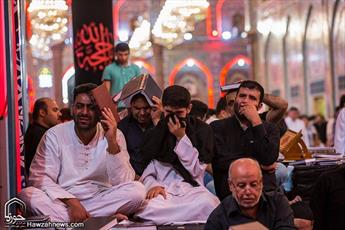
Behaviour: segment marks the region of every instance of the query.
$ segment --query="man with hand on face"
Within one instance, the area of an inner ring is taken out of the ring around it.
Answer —
[[[229,169],[228,181],[227,185],[233,194],[224,199],[221,203],[210,215],[205,226],[205,230],[227,230],[232,226],[257,221],[266,227],[271,230],[282,230],[295,229],[292,210],[289,206],[288,201],[284,195],[278,192],[274,191],[267,193],[263,191],[262,173],[258,162],[249,158],[243,158],[233,161]]]
[[[56,126],[48,130],[42,138],[31,166],[31,174],[29,178],[29,184],[33,187],[28,187],[22,190],[17,196],[26,203],[27,208],[35,215],[49,215],[51,221],[74,222],[81,222],[90,217],[117,215],[123,217],[136,211],[144,199],[145,189],[141,183],[133,181],[135,174],[129,162],[129,158],[124,137],[121,131],[117,129],[117,124],[111,110],[106,108],[99,112],[90,91],[98,86],[94,84],[87,83],[76,87],[74,91],[73,120]],[[100,113],[102,118],[99,123]]]
[[[275,189],[275,183],[274,167],[271,167],[278,158],[279,148],[279,140],[280,142],[279,131],[275,125],[261,120],[258,111],[262,106],[264,94],[264,90],[262,86],[255,81],[246,80],[242,82],[237,92],[234,104],[234,111],[235,115],[223,120],[215,121],[211,123],[215,137],[215,155],[212,164],[216,195],[222,200],[231,193],[227,185],[228,169],[231,162],[237,159],[245,157],[250,157],[256,159],[260,164],[263,170],[264,185],[266,189]]]
[[[207,163],[211,162],[213,147],[213,134],[211,129],[208,125],[196,118],[189,116],[191,109],[191,97],[187,89],[181,86],[174,85],[165,89],[162,96],[163,113],[165,118],[158,123],[156,127],[149,131],[145,137],[141,151],[142,156],[147,159],[146,162],[150,162],[140,179],[146,188],[146,194],[147,202],[135,216],[154,222],[156,224],[167,224],[176,222],[191,221],[206,221],[207,217],[218,204],[219,200],[204,187],[203,180]]]
[[[141,156],[140,149],[141,144],[143,143],[144,135],[157,124],[161,117],[162,108],[160,99],[154,96],[153,96],[152,100],[154,104],[151,108],[146,98],[143,94],[139,93],[132,97],[129,110],[129,115],[120,121],[118,127],[121,130],[125,137],[128,151],[130,156],[130,162],[137,175],[141,176],[143,172],[147,165],[144,161],[143,157]]]

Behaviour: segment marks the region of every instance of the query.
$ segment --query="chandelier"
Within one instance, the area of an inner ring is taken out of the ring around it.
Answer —
[[[139,25],[134,31],[129,42],[129,46],[131,50],[131,56],[145,58],[147,58],[153,55],[152,48],[152,44],[150,41],[150,35],[151,25],[149,21],[145,19],[138,21]]]
[[[68,7],[65,0],[32,0],[28,8],[28,12],[31,20],[32,35],[29,42],[32,49],[32,53],[34,57],[44,59],[49,59],[53,56],[50,47],[56,44],[60,43],[65,40],[67,33],[68,29],[67,25],[68,21]]]
[[[171,0],[166,0],[166,1],[161,11],[153,28],[152,33],[153,33],[155,42],[164,46],[170,49],[171,48],[183,42],[183,37],[186,32],[190,32],[194,30],[195,23],[201,20],[205,19],[206,15],[207,8],[210,6],[207,0],[185,0],[181,1]]]

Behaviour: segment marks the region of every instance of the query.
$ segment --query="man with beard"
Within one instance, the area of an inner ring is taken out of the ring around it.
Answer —
[[[176,222],[195,221],[205,221],[214,208],[219,204],[218,198],[209,192],[204,186],[203,182],[206,166],[212,160],[213,142],[213,136],[211,128],[205,123],[196,118],[189,116],[191,109],[191,96],[187,89],[181,86],[174,85],[165,89],[162,96],[163,113],[165,118],[160,121],[155,128],[149,131],[145,137],[141,151],[141,153],[150,163],[144,171],[140,180],[145,186],[147,191],[146,196],[148,200],[147,204],[142,207],[140,211],[136,213],[137,217],[154,222],[156,224],[167,224]]]
[[[117,124],[110,109],[106,108],[99,112],[90,91],[98,86],[89,83],[77,86],[74,91],[73,120],[56,126],[48,130],[42,138],[31,166],[31,172],[28,183],[33,187],[26,188],[17,196],[25,202],[28,209],[35,215],[49,215],[51,221],[74,222],[81,222],[90,217],[118,215],[123,217],[136,211],[144,199],[145,188],[141,183],[133,181],[135,174],[129,162],[129,158],[124,137],[121,131],[117,129]],[[101,118],[99,123],[100,114]]]
[[[141,176],[147,164],[146,165],[140,152],[140,147],[143,141],[145,134],[157,124],[160,119],[161,113],[161,102],[159,98],[153,96],[152,100],[155,104],[151,107],[147,101],[146,97],[143,94],[139,93],[132,97],[129,110],[129,115],[120,121],[118,127],[121,130],[125,137],[128,151],[130,156],[130,162],[137,175]]]
[[[255,221],[259,222],[269,229],[273,230],[284,229],[295,229],[292,210],[289,206],[288,201],[284,195],[275,191],[267,193],[263,191],[262,173],[258,162],[249,158],[241,158],[232,163],[229,169],[229,178],[227,184],[232,193],[232,195],[223,200],[219,206],[212,212],[207,221],[205,228],[205,230],[211,230],[215,229],[220,230],[228,230],[230,226],[247,223]]]
[[[105,83],[106,86],[110,92],[111,95],[114,95],[120,92],[125,84],[131,79],[136,76],[140,76],[140,69],[137,65],[129,63],[129,59],[130,51],[129,47],[127,43],[120,42],[115,47],[115,61],[109,65],[104,69],[102,79]]]
[[[260,164],[263,170],[264,185],[266,189],[275,189],[275,179],[273,163],[277,160],[279,151],[279,131],[275,125],[261,120],[258,111],[262,106],[264,94],[264,90],[262,86],[255,81],[246,80],[242,82],[237,92],[234,104],[234,111],[235,115],[225,119],[212,122],[211,127],[213,128],[215,139],[215,155],[212,162],[213,173],[216,193],[218,197],[222,200],[231,193],[227,185],[228,169],[231,162],[237,159],[245,157],[250,157],[256,159]]]

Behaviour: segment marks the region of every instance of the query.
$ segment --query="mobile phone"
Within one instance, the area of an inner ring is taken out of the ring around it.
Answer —
[[[175,116],[177,117],[182,128],[186,127],[186,118],[181,117],[177,116],[175,113],[171,113],[167,115],[166,118],[167,123],[168,122],[170,117],[171,119],[175,125],[177,122],[175,118]]]

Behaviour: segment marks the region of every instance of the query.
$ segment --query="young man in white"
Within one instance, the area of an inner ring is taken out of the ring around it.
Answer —
[[[289,129],[296,132],[302,131],[302,137],[307,147],[311,146],[310,145],[309,141],[306,127],[304,123],[299,117],[300,114],[298,109],[295,107],[291,107],[288,111],[287,117],[285,118],[285,122],[288,128]]]
[[[342,109],[341,109],[337,118],[336,123],[335,130],[334,143],[337,153],[339,153],[343,155],[345,155],[345,108],[344,108]]]
[[[41,140],[31,166],[29,181],[30,187],[26,188],[17,196],[26,203],[29,210],[35,215],[49,215],[52,221],[75,222],[81,222],[89,217],[100,216],[109,216],[120,213],[126,215],[134,213],[144,200],[145,188],[141,183],[133,181],[135,174],[129,162],[129,158],[124,137],[121,131],[117,129],[117,124],[113,115],[108,107],[101,111],[101,119],[99,123],[100,113],[90,92],[96,85],[88,83],[76,87],[74,93],[73,116],[74,120],[56,126],[48,130]]]
[[[207,164],[211,162],[213,155],[213,134],[211,128],[203,122],[197,119],[187,116],[191,109],[191,97],[188,91],[183,87],[175,85],[169,87],[164,90],[162,98],[163,110],[165,118],[159,122],[155,128],[148,132],[141,151],[144,158],[149,159],[149,164],[143,173],[141,180],[145,186],[147,191],[146,197],[148,202],[136,214],[136,216],[146,220],[150,220],[156,224],[167,224],[175,222],[196,221],[206,221],[208,216],[219,203],[218,198],[212,194],[204,187],[203,180],[205,171]]]

